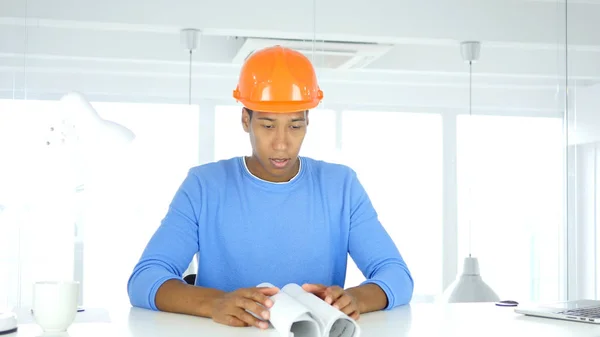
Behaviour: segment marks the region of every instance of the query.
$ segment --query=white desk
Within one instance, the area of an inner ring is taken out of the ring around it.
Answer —
[[[565,336],[588,337],[600,337],[600,325],[538,318],[519,315],[514,313],[513,308],[507,307],[498,307],[493,304],[477,304],[454,304],[448,305],[426,304],[414,304],[409,307],[403,307],[387,312],[379,312],[363,315],[359,321],[363,337],[419,337],[448,336],[452,337],[511,336],[561,337]],[[83,313],[79,313],[75,323],[70,327],[66,336],[75,337],[136,337],[227,336],[249,336],[274,337],[279,336],[275,330],[262,331],[253,327],[245,328],[235,328],[217,324],[208,319],[189,316],[155,312],[134,308],[124,308],[116,311],[96,310],[89,310]],[[16,337],[32,337],[41,335],[41,331],[32,321],[28,314],[20,315],[21,324],[17,333],[5,336]]]

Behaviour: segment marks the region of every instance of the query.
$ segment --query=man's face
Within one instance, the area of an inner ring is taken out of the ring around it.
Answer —
[[[242,122],[244,130],[249,133],[253,151],[253,155],[258,162],[252,164],[251,170],[261,178],[268,181],[281,182],[290,180],[297,173],[298,167],[298,155],[306,133],[308,124],[308,113],[304,111],[287,113],[270,113],[253,111],[251,118],[247,110],[243,108],[242,117]]]

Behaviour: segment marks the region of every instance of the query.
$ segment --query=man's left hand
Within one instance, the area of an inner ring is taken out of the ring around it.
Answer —
[[[301,287],[306,291],[314,294],[335,308],[340,310],[353,319],[358,320],[360,316],[358,301],[353,295],[338,286],[332,286],[328,287],[320,284],[305,284]]]

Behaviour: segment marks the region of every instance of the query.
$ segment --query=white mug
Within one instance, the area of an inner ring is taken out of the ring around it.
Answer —
[[[78,308],[79,283],[75,281],[43,281],[34,283],[33,298],[33,316],[37,324],[46,332],[65,332],[73,322]]]

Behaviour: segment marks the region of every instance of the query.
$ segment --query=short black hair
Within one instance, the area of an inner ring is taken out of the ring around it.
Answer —
[[[248,108],[244,107],[244,108],[247,112],[249,116],[250,121],[252,118],[253,112],[254,111]]]
[[[249,120],[253,119],[252,118],[253,114],[254,111],[246,107],[243,108],[247,111],[247,112],[249,116]],[[308,114],[308,110],[304,110],[305,115],[307,112]]]

